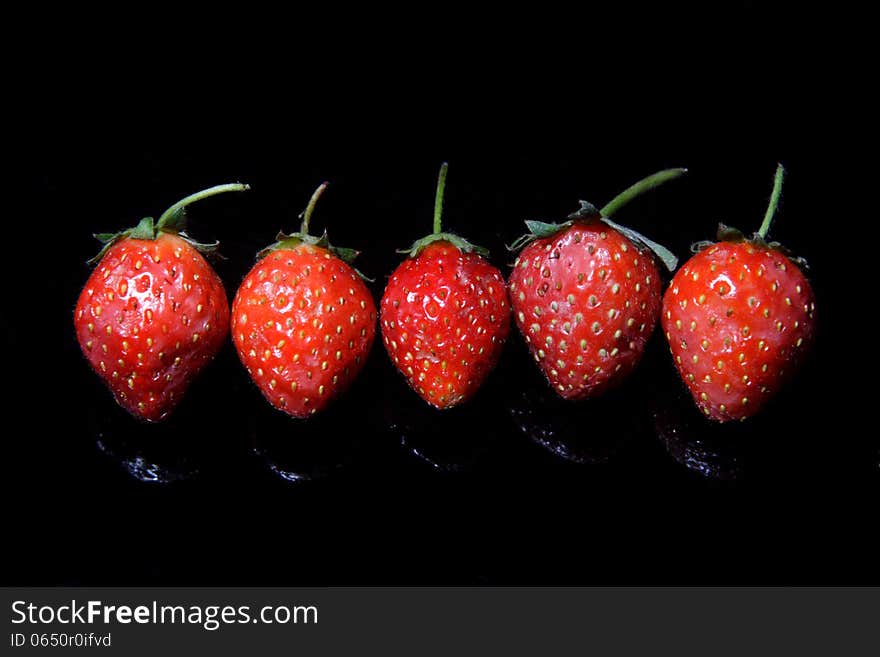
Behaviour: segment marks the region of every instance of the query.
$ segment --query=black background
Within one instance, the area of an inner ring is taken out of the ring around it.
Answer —
[[[77,37],[36,48],[8,136],[23,150],[24,194],[6,227],[39,236],[39,245],[7,234],[10,302],[2,317],[7,354],[4,584],[237,584],[264,585],[396,584],[813,584],[878,582],[876,512],[880,460],[874,432],[854,419],[845,362],[859,357],[846,348],[844,288],[837,284],[844,255],[826,237],[841,196],[841,144],[853,148],[851,110],[841,97],[844,63],[815,44],[836,28],[825,18],[736,3],[712,11],[627,9],[620,16],[577,17],[463,13],[449,6],[428,17],[398,13],[357,26],[358,17],[309,16],[282,26],[277,16],[202,26],[194,43],[191,25],[135,37],[125,29],[96,39]],[[789,169],[783,204],[772,235],[809,260],[821,324],[814,352],[797,379],[763,415],[736,428],[701,429],[697,441],[664,442],[655,430],[657,409],[690,411],[658,331],[634,379],[608,399],[575,408],[549,400],[515,330],[496,373],[469,406],[441,415],[423,405],[393,371],[379,341],[356,387],[322,419],[303,424],[272,411],[250,383],[229,342],[166,426],[144,427],[121,415],[78,351],[72,328],[72,310],[97,247],[90,233],[123,229],[198,189],[239,179],[253,191],[204,201],[191,210],[190,233],[203,240],[220,239],[225,259],[215,265],[231,296],[259,250],[282,228],[291,230],[317,183],[331,181],[312,222],[339,245],[357,247],[377,300],[402,248],[429,231],[437,168],[449,160],[445,226],[492,250],[491,260],[506,273],[512,258],[504,247],[522,232],[524,219],[558,220],[585,198],[600,206],[629,184],[662,167],[687,166],[689,175],[631,204],[617,218],[687,258],[690,242],[713,237],[718,220],[753,231],[763,216],[777,160]],[[520,428],[526,420],[557,437],[572,434],[581,464],[549,452]],[[291,471],[313,480],[289,481]]]

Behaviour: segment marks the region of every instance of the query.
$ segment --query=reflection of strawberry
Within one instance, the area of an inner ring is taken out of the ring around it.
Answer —
[[[96,236],[106,244],[96,260],[100,260],[81,293],[75,311],[75,327],[79,344],[92,367],[110,388],[119,404],[135,416],[150,421],[160,421],[174,408],[197,373],[213,358],[224,342],[228,326],[228,304],[222,282],[198,251],[212,251],[217,246],[196,244],[183,232],[186,206],[195,201],[218,193],[248,189],[245,185],[231,184],[210,188],[186,198],[169,208],[156,222],[146,217],[135,228],[117,233]]]
[[[457,235],[442,232],[440,219],[447,164],[441,167],[435,206],[434,233],[415,242],[408,252],[410,256],[392,274],[381,301],[381,328],[385,346],[394,364],[404,375],[412,388],[428,403],[440,409],[450,408],[472,397],[496,364],[509,330],[509,308],[503,277],[497,269],[481,257],[486,251],[469,243]]]
[[[291,235],[279,234],[277,242],[260,253],[258,262],[244,279],[232,304],[232,338],[244,366],[267,400],[275,407],[295,417],[305,418],[322,410],[351,384],[363,367],[374,339],[376,311],[372,296],[356,270],[348,264],[357,255],[356,251],[330,246],[325,232],[320,238],[308,234],[309,221],[316,202],[327,184],[316,190],[303,216],[301,232]]]
[[[562,224],[526,222],[532,234],[518,240],[512,248],[526,245],[517,259],[509,280],[510,295],[518,326],[534,358],[556,392],[565,399],[582,399],[597,395],[625,379],[638,363],[656,323],[660,305],[661,277],[650,250],[658,254],[670,269],[675,268],[675,257],[665,249],[640,235],[611,221],[608,217],[637,195],[683,173],[683,168],[658,173],[635,184],[600,211],[583,201],[582,208]]]
[[[674,277],[663,299],[662,322],[676,365],[698,406],[710,418],[717,421],[742,420],[753,415],[779,390],[786,376],[794,371],[812,342],[815,325],[813,291],[801,270],[783,251],[777,243],[767,243],[765,239],[779,199],[784,171],[780,165],[777,171],[771,202],[760,230],[749,240],[736,230],[721,225],[717,243],[699,245],[702,249],[688,261]]]

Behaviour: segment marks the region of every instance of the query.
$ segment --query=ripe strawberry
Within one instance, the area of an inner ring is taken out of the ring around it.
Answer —
[[[361,370],[372,345],[375,333],[376,310],[371,294],[356,270],[348,264],[357,256],[357,251],[330,246],[326,232],[319,238],[308,234],[310,217],[318,199],[326,187],[324,182],[315,192],[304,214],[300,233],[288,235],[280,233],[275,244],[260,252],[258,261],[244,279],[233,301],[231,323],[233,340],[243,365],[268,401],[276,408],[298,418],[305,418],[322,410],[345,391]]]
[[[677,367],[699,408],[710,418],[717,421],[742,420],[755,414],[781,387],[786,376],[794,372],[811,344],[815,327],[813,291],[803,273],[778,244],[765,241],[780,196],[784,169],[780,166],[776,173],[773,195],[761,228],[751,239],[724,225],[719,226],[718,242],[694,245],[700,249],[673,278],[663,300],[662,323]]]
[[[636,196],[684,173],[684,168],[661,171],[637,183],[622,193],[600,211],[586,202],[561,225],[527,221],[531,234],[516,241],[511,249],[525,247],[517,259],[509,279],[511,301],[519,329],[529,346],[530,352],[555,391],[564,399],[579,400],[598,395],[624,380],[638,364],[658,318],[661,290],[660,273],[649,250],[657,254],[672,271],[677,260],[670,252],[631,230],[612,222],[608,217]]]
[[[171,206],[156,222],[150,217],[145,218],[134,228],[117,233],[95,235],[105,244],[102,250],[91,262],[99,262],[79,296],[74,321],[78,341],[87,360],[108,386],[119,404],[136,417],[152,422],[162,420],[173,410],[194,378],[215,355],[223,344],[228,327],[228,303],[221,280],[200,253],[216,250],[217,244],[203,245],[191,240],[184,231],[186,206],[195,201],[220,193],[248,189],[247,185],[229,184],[214,187],[192,195]]]
[[[488,252],[451,233],[441,232],[441,213],[447,166],[446,162],[441,167],[436,196],[433,233],[417,241],[406,251],[410,256],[392,274],[381,301],[381,328],[386,349],[397,369],[403,373],[411,387],[429,404],[439,409],[451,408],[471,398],[495,366],[509,331],[509,307],[503,278],[500,272],[483,258]]]

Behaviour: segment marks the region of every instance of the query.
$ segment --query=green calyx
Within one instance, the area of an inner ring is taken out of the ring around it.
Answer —
[[[778,163],[774,178],[773,190],[760,228],[750,236],[735,228],[719,222],[715,241],[705,240],[694,243],[691,248],[692,252],[696,253],[719,242],[749,243],[757,247],[779,251],[803,269],[808,269],[809,265],[805,259],[794,254],[779,242],[767,240],[769,231],[776,214],[781,198],[782,188],[786,172],[782,165]]]
[[[118,241],[126,238],[144,240],[156,240],[161,233],[175,234],[204,254],[216,254],[220,242],[215,242],[210,244],[197,242],[185,233],[187,219],[186,208],[191,204],[199,200],[223,193],[234,191],[245,191],[250,189],[249,184],[231,183],[216,186],[206,189],[186,197],[171,206],[161,215],[157,221],[150,217],[143,218],[135,227],[114,233],[98,233],[93,236],[103,244],[102,249],[96,256],[89,260],[87,264],[94,264],[100,261],[109,248]]]
[[[409,248],[396,251],[400,253],[407,254],[411,257],[415,257],[429,245],[436,242],[448,242],[464,253],[475,253],[483,257],[488,257],[489,253],[488,249],[473,244],[456,234],[442,231],[442,212],[448,163],[444,162],[441,166],[439,174],[435,199],[433,226],[433,233],[415,241]]]
[[[348,264],[351,265],[360,252],[354,249],[339,247],[330,244],[326,229],[320,237],[309,234],[309,227],[312,215],[318,200],[328,186],[329,182],[323,182],[314,192],[305,210],[300,216],[302,220],[300,231],[296,233],[287,234],[282,231],[276,236],[276,242],[258,252],[257,258],[260,259],[275,251],[284,250],[291,250],[302,245],[307,245],[325,249]],[[354,267],[355,272],[364,280],[372,282],[368,277]]]
[[[566,217],[567,221],[560,223],[551,223],[529,220],[525,222],[529,232],[516,240],[507,248],[512,251],[518,251],[537,239],[547,238],[567,229],[577,222],[601,222],[621,233],[638,246],[648,249],[656,255],[670,271],[674,271],[679,260],[671,251],[634,230],[621,225],[610,219],[614,214],[638,196],[686,173],[688,169],[676,168],[659,171],[637,182],[622,192],[600,209],[586,201],[580,201],[580,208]]]

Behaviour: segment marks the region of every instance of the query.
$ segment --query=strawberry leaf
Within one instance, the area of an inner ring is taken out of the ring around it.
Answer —
[[[534,237],[541,238],[551,237],[570,224],[570,222],[565,222],[564,224],[548,223],[531,220],[527,220],[525,223]]]
[[[637,245],[644,246],[656,255],[663,263],[669,271],[674,271],[678,263],[678,258],[667,248],[653,241],[636,231],[616,223],[611,220],[607,217],[602,217],[601,221],[624,235]]]
[[[646,192],[683,175],[688,170],[681,168],[664,170],[651,175],[637,182],[619,194],[600,210],[588,201],[579,200],[580,208],[566,217],[568,221],[557,224],[534,221],[525,221],[530,233],[514,241],[507,249],[514,251],[519,250],[536,240],[551,237],[559,232],[568,228],[576,221],[585,222],[601,221],[624,235],[638,246],[645,247],[654,253],[670,271],[674,271],[678,261],[676,256],[668,249],[633,230],[613,222],[610,217],[635,198]]]
[[[174,234],[179,236],[192,246],[205,255],[220,256],[217,252],[219,242],[208,244],[198,242],[189,237],[184,231],[186,223],[186,207],[193,202],[222,193],[232,191],[244,191],[249,189],[248,185],[237,183],[214,186],[196,193],[185,198],[171,206],[161,215],[157,221],[150,217],[143,218],[135,227],[114,233],[98,233],[93,236],[104,245],[99,253],[87,261],[88,265],[93,265],[100,261],[111,246],[122,239],[156,240],[161,232]]]
[[[580,208],[567,216],[568,221],[561,223],[552,223],[530,220],[525,222],[530,232],[520,237],[507,247],[511,251],[518,251],[537,239],[543,239],[551,237],[572,226],[575,221],[587,222],[600,221],[621,233],[640,247],[646,248],[654,253],[670,271],[674,270],[679,260],[671,251],[634,230],[618,224],[606,216],[601,215],[595,206],[585,201],[580,201]]]
[[[736,228],[727,225],[719,222],[716,237],[717,241],[741,242],[746,240],[744,233]]]
[[[715,241],[709,240],[696,241],[691,247],[691,252],[697,253],[720,242],[729,242],[734,243],[747,242],[759,247],[778,251],[804,271],[810,270],[809,262],[804,258],[797,255],[778,241],[767,242],[760,232],[755,232],[751,237],[747,237],[743,232],[735,228],[719,222]]]
[[[188,218],[186,211],[186,207],[180,207],[167,214],[164,221],[165,222],[157,227],[164,232],[178,233],[185,230]]]
[[[133,229],[129,231],[127,237],[134,239],[147,240],[154,240],[157,236],[157,231],[152,217],[146,217],[140,221],[138,225]]]
[[[538,239],[548,238],[570,227],[574,221],[568,221],[561,223],[550,223],[532,220],[526,220],[525,223],[530,232],[518,238],[506,248],[510,251],[519,251],[532,242]]]
[[[567,218],[571,220],[594,218],[601,216],[601,212],[592,204],[583,200],[579,200],[580,208],[575,212],[570,214]]]
[[[443,232],[428,235],[416,241],[407,249],[398,250],[397,253],[407,254],[411,257],[415,257],[430,244],[437,242],[444,241],[450,243],[464,253],[475,253],[483,257],[489,257],[489,250],[485,248],[471,243],[456,234]]]
[[[360,253],[360,251],[354,249],[342,247],[337,247],[331,246],[330,251],[335,255],[348,264],[351,264],[357,257]]]
[[[274,251],[283,250],[291,250],[303,244],[325,249],[348,264],[351,265],[361,251],[344,247],[337,247],[330,244],[326,230],[320,237],[302,233],[287,234],[282,231],[276,237],[276,242],[258,252],[257,259],[261,259]],[[366,281],[371,282],[375,280],[366,276],[356,268],[352,267],[359,277]]]

